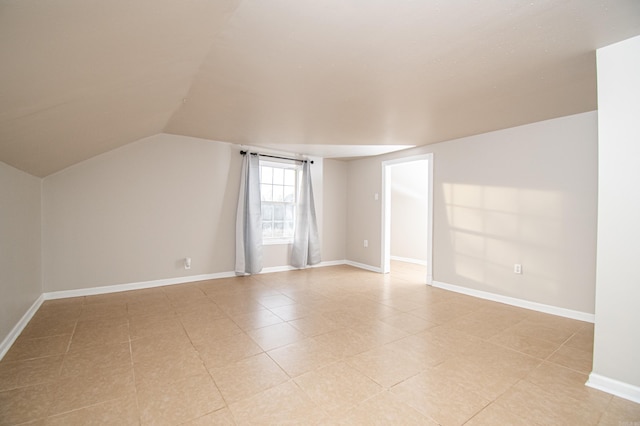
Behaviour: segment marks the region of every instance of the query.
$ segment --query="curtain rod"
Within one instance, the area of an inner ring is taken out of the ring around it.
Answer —
[[[304,160],[293,158],[278,156],[264,154],[256,153],[249,153],[252,155],[257,155],[265,157],[280,159],[295,161],[301,162],[304,163],[310,162],[310,164],[314,164],[314,160]],[[240,153],[241,155],[245,155],[249,152],[247,151],[242,151],[241,149]]]

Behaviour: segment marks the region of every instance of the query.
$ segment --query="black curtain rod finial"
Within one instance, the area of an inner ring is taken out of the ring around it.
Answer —
[[[252,155],[256,155],[264,157],[280,159],[295,161],[301,162],[303,163],[310,162],[310,164],[314,164],[314,160],[304,160],[293,158],[278,156],[256,153],[250,153],[247,151],[241,150],[240,153],[241,155],[245,155],[248,153]]]

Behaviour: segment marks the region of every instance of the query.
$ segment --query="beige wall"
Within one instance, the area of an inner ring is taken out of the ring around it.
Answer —
[[[598,50],[597,54],[598,74],[599,130],[599,191],[596,308],[596,316],[593,372],[602,378],[615,380],[635,388],[622,388],[628,398],[632,394],[640,402],[640,285],[640,271],[638,267],[638,256],[640,252],[640,199],[639,195],[640,169],[637,164],[640,157],[640,104],[640,37],[636,37]]]
[[[427,180],[428,165],[426,160],[423,160],[393,165],[391,169],[390,243],[390,256],[426,262],[428,253],[427,240],[428,189]]]
[[[434,263],[433,268],[434,280],[478,290],[588,313],[594,313],[597,185],[597,113],[589,112],[451,141],[369,159],[353,161],[349,165],[348,177],[349,181],[347,256],[349,260],[379,267],[381,259],[380,240],[380,202],[374,199],[374,194],[381,192],[381,161],[432,152],[434,156]],[[523,275],[513,274],[513,263],[522,263]],[[369,239],[369,248],[362,248],[362,239]]]
[[[323,261],[340,261],[346,259],[347,212],[347,163],[339,160],[324,159],[323,164],[323,182],[324,186],[323,199],[324,203],[322,216],[323,216],[324,227],[322,235],[322,257]]]
[[[377,201],[374,194],[381,194],[381,163],[379,158],[352,161],[348,163],[347,178],[348,197],[347,208],[347,227],[346,252],[348,260],[377,268],[381,267],[381,215],[380,196]],[[368,240],[368,248],[363,247],[364,239]]]
[[[0,343],[4,340],[21,318],[42,293],[41,272],[41,253],[40,249],[41,235],[40,207],[41,203],[41,180],[0,162],[0,303]]]
[[[234,271],[235,220],[241,163],[238,146],[167,134],[160,134],[125,146],[76,165],[43,180],[43,244],[44,292],[67,290]],[[264,267],[287,266],[289,248],[285,246],[265,246]],[[322,212],[322,160],[316,159],[317,166],[312,166],[318,211]],[[186,271],[182,264],[185,257],[192,257],[192,268]]]

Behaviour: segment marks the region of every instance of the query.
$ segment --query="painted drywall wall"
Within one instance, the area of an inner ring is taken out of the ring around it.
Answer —
[[[597,50],[599,120],[599,181],[596,298],[596,317],[594,347],[593,372],[598,375],[634,386],[636,398],[640,402],[640,340],[638,332],[640,325],[640,312],[638,305],[640,298],[640,271],[638,267],[638,255],[640,251],[640,202],[638,186],[640,182],[640,169],[637,164],[640,157],[640,102],[640,36]]]
[[[428,153],[434,153],[434,191],[433,268],[434,280],[467,288],[588,313],[594,313],[597,188],[597,115],[595,111],[455,140],[373,158],[354,161],[349,164],[348,177],[349,182],[347,259],[375,267],[381,267],[380,233],[381,205],[373,196],[381,190],[381,161]],[[514,263],[522,264],[523,274],[513,274]],[[369,248],[363,248],[362,239],[369,239]]]
[[[391,256],[423,262],[427,262],[427,228],[428,200],[427,161],[424,160],[393,165],[391,168],[390,245],[390,252]]]
[[[160,133],[93,158],[45,178],[43,182],[43,242],[44,292],[96,287],[234,271],[235,222],[241,163],[240,146]],[[288,264],[289,246],[265,246],[263,267],[283,266]],[[317,165],[312,168],[317,207],[322,212],[322,160],[314,159]],[[185,256],[192,259],[192,269],[185,270],[182,263]]]
[[[371,159],[351,161],[348,163],[347,176],[348,199],[347,210],[347,228],[346,251],[348,260],[375,268],[381,268],[380,256],[381,238],[381,210],[380,195],[382,191],[381,184],[381,170],[380,159]],[[363,241],[367,239],[368,247],[364,247]]]
[[[324,203],[323,212],[324,229],[322,235],[322,257],[323,261],[337,261],[344,260],[346,256],[347,214],[347,163],[339,160],[324,159],[323,164],[323,182],[324,186],[323,199]]]
[[[26,312],[42,293],[41,270],[41,179],[18,170],[0,161],[0,343],[4,340]]]

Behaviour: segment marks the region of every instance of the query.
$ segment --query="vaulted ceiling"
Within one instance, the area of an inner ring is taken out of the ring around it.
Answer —
[[[242,144],[277,147],[287,151],[340,155],[340,148],[388,145],[422,145],[566,115],[597,109],[595,54],[597,48],[640,34],[640,1],[636,0],[321,0],[0,0],[0,160],[34,175],[44,176],[137,139],[163,132]]]

